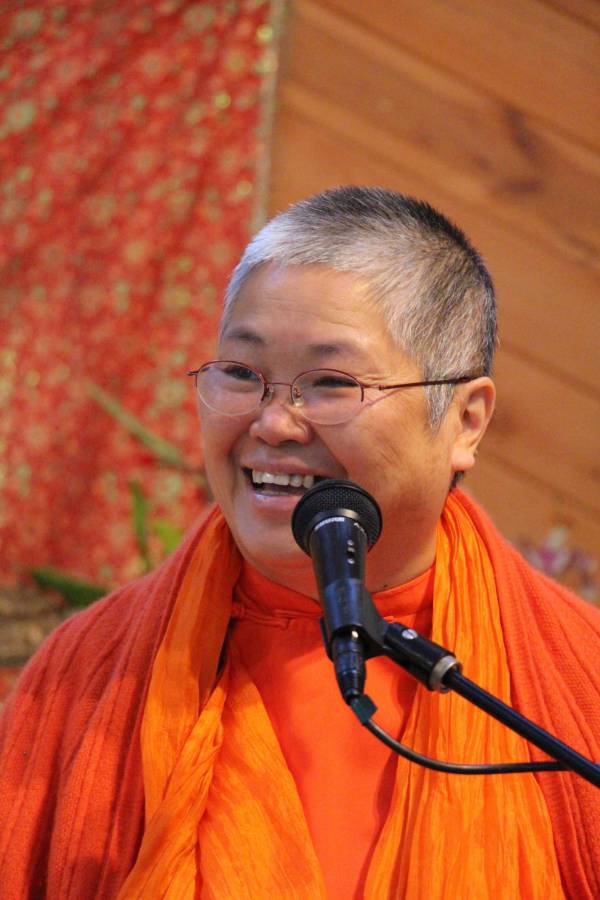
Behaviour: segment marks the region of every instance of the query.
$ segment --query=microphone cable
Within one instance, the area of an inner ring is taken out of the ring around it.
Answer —
[[[368,695],[364,694],[352,700],[349,705],[362,725],[379,740],[402,757],[410,761],[432,770],[454,774],[473,775],[494,774],[510,774],[543,771],[571,771],[556,761],[522,762],[490,764],[461,764],[442,761],[425,756],[402,744],[396,740],[372,719],[377,707]]]

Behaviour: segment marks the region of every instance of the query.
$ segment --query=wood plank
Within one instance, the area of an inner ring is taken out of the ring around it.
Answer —
[[[549,251],[543,245],[519,239],[512,231],[494,222],[486,214],[402,167],[374,155],[380,144],[369,145],[350,126],[345,134],[329,131],[329,120],[322,110],[286,89],[284,83],[275,124],[272,166],[271,213],[313,192],[342,183],[378,184],[421,197],[439,208],[462,227],[485,257],[496,282],[500,300],[502,346],[534,361],[557,375],[572,381],[573,385],[594,394],[598,392],[598,353],[600,277],[587,267]]]
[[[533,239],[543,240],[558,251],[600,268],[600,225],[596,197],[600,196],[600,155],[568,141],[516,111],[472,89],[451,76],[334,15],[329,15],[306,0],[298,3],[292,25],[290,52],[282,92],[301,91],[342,135],[349,131],[362,137],[364,146],[377,145],[378,153],[426,178],[440,187],[486,209],[487,213]]]
[[[530,478],[532,482],[546,484],[553,491],[558,484],[563,496],[590,514],[600,516],[600,400],[585,395],[531,363],[502,348],[497,355],[495,370],[498,393],[497,409],[486,437],[486,446],[489,453],[505,462],[514,472]]]
[[[596,0],[543,0],[544,4],[559,10],[575,19],[579,19],[583,23],[600,31],[600,3]]]
[[[600,563],[600,521],[572,504],[561,492],[559,484],[550,492],[515,473],[497,461],[487,456],[484,444],[476,466],[463,481],[462,486],[482,504],[500,530],[515,546],[522,547],[525,541],[538,545],[547,540],[550,533],[555,527],[564,527],[568,534],[566,543],[569,548],[580,550]],[[569,578],[561,579],[577,588],[572,572]]]
[[[368,3],[357,3],[353,0],[326,0],[325,6],[358,23],[363,29],[377,33],[400,48],[405,48],[456,75],[528,115],[540,118],[593,147],[600,148],[600,91],[600,35],[588,22],[597,20],[597,0],[575,0],[567,5],[588,21],[577,19],[552,5],[536,0],[435,0],[402,0],[372,0]]]

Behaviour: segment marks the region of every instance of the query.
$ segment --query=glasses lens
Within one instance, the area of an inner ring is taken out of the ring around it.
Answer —
[[[303,399],[302,408],[302,414],[309,420],[319,424],[338,424],[351,418],[360,407],[362,399],[362,390],[360,385],[351,375],[335,370],[323,370],[310,371],[297,378],[294,384],[295,393],[299,393]]]
[[[197,388],[200,399],[207,406],[213,410],[226,415],[241,415],[246,414],[257,408],[260,403],[264,389],[262,381],[259,375],[251,369],[239,363],[228,361],[220,361],[207,364],[200,369],[197,376]]]

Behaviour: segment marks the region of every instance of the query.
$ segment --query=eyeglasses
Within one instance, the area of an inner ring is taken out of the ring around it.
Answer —
[[[478,376],[469,376],[396,384],[365,384],[346,372],[332,369],[315,369],[301,373],[291,382],[270,382],[258,371],[240,362],[228,360],[208,361],[198,369],[186,373],[194,377],[199,399],[210,409],[223,415],[232,417],[247,415],[255,411],[274,396],[276,385],[290,387],[290,403],[301,412],[302,416],[316,424],[333,425],[342,423],[353,417],[362,406],[366,389],[385,391],[406,388],[465,383]]]

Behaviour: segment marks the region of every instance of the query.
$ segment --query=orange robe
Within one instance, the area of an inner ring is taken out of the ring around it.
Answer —
[[[39,894],[45,889],[49,898],[114,897],[135,862],[143,831],[143,794],[140,763],[139,730],[152,663],[164,633],[172,607],[201,531],[201,525],[157,572],[122,589],[62,626],[29,665],[7,707],[0,729],[0,866],[3,900]],[[600,614],[531,569],[498,535],[480,510],[463,496],[462,500],[484,540],[493,565],[516,707],[589,757],[600,758],[600,678],[596,667],[600,654]],[[575,899],[600,897],[600,804],[598,790],[570,774],[547,773],[537,776],[551,817],[556,851],[566,895]],[[243,631],[242,619],[234,630]],[[275,705],[272,714],[277,731]]]
[[[330,900],[362,897],[366,873],[377,839],[387,817],[394,784],[396,758],[390,750],[358,725],[341,700],[332,667],[325,653],[319,627],[320,608],[314,600],[270,582],[249,566],[245,566],[235,594],[231,639],[262,698],[299,793],[316,852],[321,864]],[[384,656],[369,661],[367,691],[378,705],[377,722],[391,734],[401,735],[418,682]],[[387,621],[399,621],[425,635],[430,633],[434,567],[409,583],[374,596],[377,608]],[[323,729],[315,741],[315,722]]]

